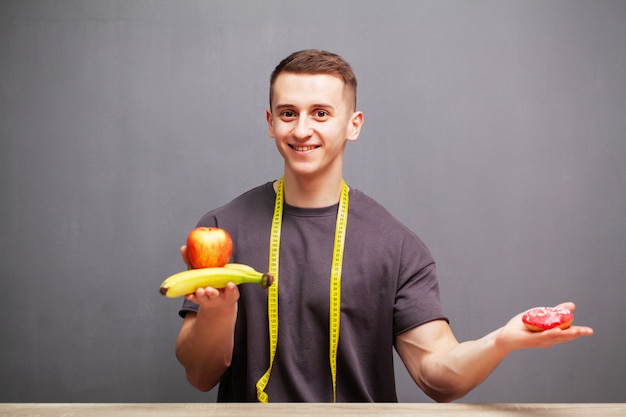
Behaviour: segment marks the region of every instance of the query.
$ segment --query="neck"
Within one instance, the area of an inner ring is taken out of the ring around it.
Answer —
[[[331,179],[326,178],[322,180],[311,180],[285,175],[284,180],[284,202],[292,206],[304,208],[314,208],[327,207],[338,203],[340,199],[342,184],[342,176]],[[274,189],[277,190],[277,182],[274,182]]]

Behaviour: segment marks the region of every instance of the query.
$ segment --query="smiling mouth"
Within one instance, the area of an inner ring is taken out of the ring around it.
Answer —
[[[310,151],[319,148],[319,146],[317,145],[303,146],[289,145],[291,148],[297,151],[301,152],[306,151]]]

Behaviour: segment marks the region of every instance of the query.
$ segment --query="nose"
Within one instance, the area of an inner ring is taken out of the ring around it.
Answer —
[[[312,134],[312,130],[309,118],[305,116],[298,117],[298,119],[294,128],[293,133],[294,137],[299,138],[309,138]]]

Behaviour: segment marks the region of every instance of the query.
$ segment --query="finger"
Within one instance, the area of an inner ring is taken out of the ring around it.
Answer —
[[[196,291],[202,291],[205,297],[211,300],[215,299],[220,297],[220,291],[215,288],[211,287],[206,287],[204,288],[200,288]]]
[[[564,302],[562,303],[557,305],[556,307],[559,308],[565,308],[573,312],[576,308],[576,305],[572,302]]]
[[[225,300],[228,301],[236,301],[238,300],[240,295],[239,290],[239,289],[234,283],[230,282],[226,286],[223,291],[223,295]]]
[[[211,288],[211,287],[204,288],[200,287],[195,290],[195,292],[190,294],[186,295],[186,298],[197,303],[198,303],[199,300],[209,298],[209,294],[208,293]]]
[[[593,328],[586,326],[572,326],[569,328],[562,331],[568,331],[573,333],[578,336],[589,336],[593,335],[594,331]]]
[[[219,292],[215,289],[211,287],[207,287],[205,288],[197,288],[195,292],[191,294],[185,296],[187,300],[191,301],[196,304],[201,305],[207,306],[212,304],[219,299]]]
[[[545,342],[549,344],[555,344],[568,342],[576,339],[580,337],[589,336],[593,335],[593,331],[590,327],[584,326],[572,326],[566,329],[555,328],[542,332]]]
[[[190,265],[187,255],[187,250],[186,245],[182,245],[180,248],[180,253],[183,261],[188,267],[189,269]]]
[[[199,304],[199,302],[195,294],[196,293],[193,293],[185,295],[185,299],[194,303],[195,304]]]

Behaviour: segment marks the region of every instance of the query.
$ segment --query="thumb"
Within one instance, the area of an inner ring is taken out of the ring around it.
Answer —
[[[559,304],[555,307],[560,308],[565,308],[573,312],[576,308],[575,304],[572,302],[564,302]]]
[[[187,254],[187,249],[186,245],[182,245],[180,248],[180,252],[183,262],[190,268],[191,266],[188,259]]]

